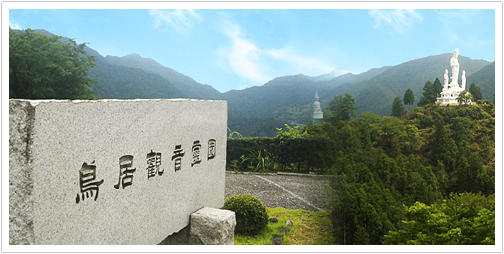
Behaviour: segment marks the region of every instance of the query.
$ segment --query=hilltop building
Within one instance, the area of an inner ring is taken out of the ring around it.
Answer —
[[[313,119],[316,120],[323,119],[323,113],[320,106],[319,97],[316,90],[315,97],[314,108]]]

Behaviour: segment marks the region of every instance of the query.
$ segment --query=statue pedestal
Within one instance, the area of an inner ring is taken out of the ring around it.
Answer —
[[[440,93],[440,97],[438,97],[436,103],[447,104],[458,104],[457,97],[458,99],[459,95],[465,89],[463,89],[457,85],[453,86],[450,85],[449,87],[451,88],[447,89],[442,89],[444,90]]]

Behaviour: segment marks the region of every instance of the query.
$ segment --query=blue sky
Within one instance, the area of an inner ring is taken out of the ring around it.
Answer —
[[[395,65],[415,59],[460,50],[460,55],[474,59],[495,60],[496,51],[495,20],[496,14],[491,4],[488,9],[446,9],[446,5],[439,5],[443,9],[436,9],[436,5],[410,9],[358,9],[366,6],[351,6],[347,9],[327,9],[319,3],[317,9],[281,9],[291,7],[284,5],[271,9],[234,9],[218,8],[214,8],[191,6],[186,9],[169,9],[170,5],[135,6],[143,9],[100,9],[100,5],[92,7],[97,9],[71,9],[61,5],[53,7],[62,9],[38,9],[34,7],[18,5],[9,8],[9,26],[22,29],[45,29],[55,34],[77,39],[78,43],[89,42],[88,46],[96,50],[102,55],[123,56],[134,53],[147,57],[188,76],[203,84],[208,84],[222,92],[264,84],[275,77],[300,74],[315,76],[334,72],[338,75],[350,72],[356,74],[375,68]],[[449,6],[467,8],[467,5],[454,4]],[[486,8],[484,3],[477,8]]]

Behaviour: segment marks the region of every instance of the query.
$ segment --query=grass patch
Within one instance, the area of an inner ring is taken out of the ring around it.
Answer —
[[[299,209],[297,210],[290,210],[279,207],[275,208],[266,208],[269,218],[278,218],[278,223],[270,223],[256,236],[251,236],[235,235],[234,242],[235,245],[271,245],[273,244],[271,240],[273,237],[282,236],[283,238],[282,245],[327,245],[332,244],[333,238],[330,232],[332,227],[330,217],[329,219],[330,211],[311,212]],[[293,221],[293,226],[288,227],[284,224],[289,220]],[[279,233],[278,231],[285,228],[290,230],[286,233]]]

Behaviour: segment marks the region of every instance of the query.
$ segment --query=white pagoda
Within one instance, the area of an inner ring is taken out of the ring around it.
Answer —
[[[316,90],[315,97],[315,102],[313,103],[314,107],[313,119],[315,120],[318,119],[323,119],[323,113],[321,109],[320,104],[318,100],[319,100],[319,97]]]
[[[445,69],[444,77],[444,81],[443,88],[440,94],[440,97],[437,98],[437,103],[446,104],[458,104],[457,99],[462,91],[466,90],[466,74],[464,69],[461,77],[461,87],[458,82],[459,67],[458,56],[459,53],[456,49],[452,54],[450,61],[450,63],[452,70],[451,82],[449,84],[448,69]],[[467,104],[472,104],[470,100]]]

